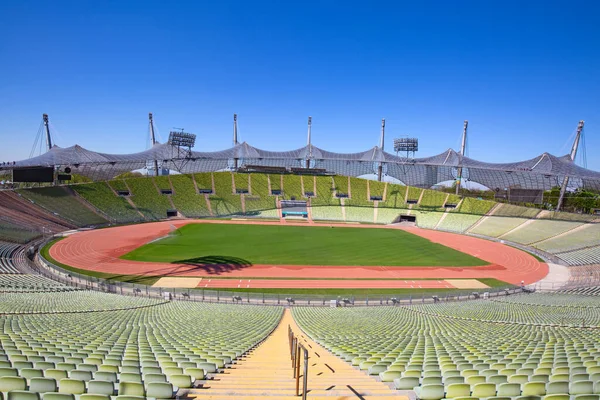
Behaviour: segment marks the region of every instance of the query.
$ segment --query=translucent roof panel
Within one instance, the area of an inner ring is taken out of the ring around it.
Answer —
[[[245,142],[228,149],[211,152],[192,151],[165,144],[158,144],[142,152],[127,154],[112,154],[95,152],[77,145],[65,148],[55,146],[45,154],[13,163],[0,164],[0,173],[19,168],[53,166],[59,168],[69,166],[76,173],[98,180],[107,180],[125,172],[151,167],[156,160],[160,167],[183,173],[232,170],[235,158],[239,167],[254,165],[293,168],[304,168],[309,160],[312,168],[324,169],[329,173],[352,176],[358,176],[377,173],[380,163],[385,175],[395,178],[409,185],[423,187],[430,187],[439,183],[457,179],[461,167],[463,180],[479,183],[491,189],[514,187],[534,189],[548,189],[554,186],[560,186],[565,177],[570,177],[575,184],[594,189],[600,188],[600,172],[581,167],[572,162],[568,156],[559,157],[546,153],[528,160],[504,163],[490,163],[463,156],[451,149],[429,157],[412,158],[385,152],[378,147],[355,153],[340,153],[328,151],[312,145],[289,151],[270,151],[256,148]]]

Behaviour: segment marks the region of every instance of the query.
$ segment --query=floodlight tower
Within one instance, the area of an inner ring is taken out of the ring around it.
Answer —
[[[53,145],[49,127],[49,119],[48,114],[43,113],[43,122],[45,130],[47,143],[48,150],[50,150],[51,149]]]
[[[233,145],[234,147],[239,144],[238,143],[237,121],[237,114],[234,113],[233,118]],[[238,166],[238,158],[234,158],[234,170],[236,170],[237,172]]]
[[[467,138],[467,134],[468,120],[465,120],[464,123],[462,138],[460,152],[461,157],[459,166],[462,165],[462,157],[464,157],[465,153],[466,144]],[[460,191],[460,187],[461,185],[463,168],[460,166],[457,170],[456,191],[456,195],[458,195]]]
[[[576,157],[580,141],[581,135],[584,125],[584,121],[580,120],[578,124],[577,130],[574,142],[571,150],[570,157],[571,161],[574,162]],[[568,184],[569,180],[569,176],[564,176],[557,205],[556,211],[560,211]]]
[[[385,134],[385,120],[386,119],[382,118],[381,123],[381,132],[380,145],[380,149],[383,153],[384,150]],[[383,162],[380,162],[378,168],[378,181],[382,181],[383,169]]]
[[[311,133],[312,118],[310,115],[308,118],[307,144],[308,150],[308,152],[306,162],[306,168],[310,170],[310,160],[312,157]]]
[[[150,111],[149,116],[149,124],[151,139],[152,145],[153,147],[156,143],[156,142],[153,119],[153,115]],[[154,164],[155,176],[159,176],[158,163],[156,159],[156,157],[154,157],[153,164]]]

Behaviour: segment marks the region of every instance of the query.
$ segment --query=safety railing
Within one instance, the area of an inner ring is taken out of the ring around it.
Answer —
[[[300,342],[298,337],[294,333],[290,326],[288,324],[288,333],[290,352],[290,356],[292,364],[293,373],[293,377],[295,380],[295,384],[296,396],[302,396],[303,400],[307,399],[308,371],[308,351]],[[302,354],[303,353],[304,362],[302,376],[302,392],[300,392],[300,370]]]

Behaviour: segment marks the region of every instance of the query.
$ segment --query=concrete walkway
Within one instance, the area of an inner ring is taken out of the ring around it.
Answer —
[[[377,381],[328,352],[302,333],[294,321],[290,311],[286,309],[280,323],[274,332],[259,346],[243,359],[209,381],[200,389],[191,390],[189,396],[201,399],[238,399],[297,399],[290,355],[288,334],[289,325],[309,352],[308,399],[393,399],[408,400],[407,397],[399,395],[385,384]],[[300,377],[300,388],[302,388],[302,377]],[[301,371],[304,362],[302,358]]]
[[[549,268],[549,272],[547,276],[541,280],[530,286],[534,287],[538,290],[557,290],[569,283],[570,278],[570,274],[569,267],[552,263],[548,263]]]

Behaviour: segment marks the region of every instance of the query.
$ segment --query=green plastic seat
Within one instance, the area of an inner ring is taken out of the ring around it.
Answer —
[[[434,385],[426,385],[417,387],[414,389],[418,399],[425,400],[439,400],[443,398],[445,393],[444,390],[444,386],[441,384]]]
[[[69,373],[69,378],[77,380],[85,381],[89,381],[93,379],[93,375],[91,371],[73,370],[72,369]]]
[[[422,374],[420,370],[407,370],[403,373],[403,377],[413,377],[420,378]]]
[[[382,382],[392,382],[396,379],[402,378],[402,371],[394,371],[386,370],[388,371],[380,372],[379,376]],[[189,368],[184,371],[195,379],[204,379],[204,370],[197,368]],[[192,373],[192,370],[197,370],[197,373]]]
[[[77,395],[85,393],[86,389],[84,381],[73,379],[66,378],[58,380],[58,384],[59,388],[59,393],[70,394]]]
[[[121,373],[129,373],[140,374],[141,372],[139,367],[135,366],[127,366],[125,365],[121,367]]]
[[[484,398],[489,397],[496,396],[496,385],[491,383],[478,383],[480,384],[475,384],[472,389],[472,396],[478,398]]]
[[[148,374],[144,376],[143,379],[145,383],[156,382],[167,382],[167,378],[166,375],[162,374]]]
[[[142,367],[142,375],[153,374],[160,374],[162,373],[162,369],[159,367]]]
[[[15,361],[17,362],[13,362],[13,368],[20,370],[24,368],[31,369],[29,368],[33,368],[33,363],[28,361]]]
[[[503,375],[492,375],[487,378],[487,382],[497,385],[508,382],[507,377]]]
[[[368,368],[368,372],[366,372],[370,375],[378,375],[383,372],[387,370],[387,366],[379,364],[375,364]],[[166,371],[164,372],[168,375],[171,375]],[[179,372],[176,373],[183,373],[183,371]],[[167,368],[168,371],[171,368]]]
[[[20,390],[14,390],[10,392],[6,395],[6,400],[40,400],[40,394],[38,393],[28,391]]]
[[[508,377],[508,382],[511,383],[516,383],[523,384],[529,382],[529,377],[526,375],[516,374]]]
[[[472,386],[479,384],[486,383],[485,377],[477,375],[472,375],[467,377],[466,376],[465,383],[466,383]]]
[[[177,374],[169,376],[168,377],[168,381],[175,386],[179,388],[191,388],[193,383],[191,378],[189,375],[181,374]]]
[[[41,393],[52,392],[56,392],[58,387],[55,379],[49,378],[44,378],[36,377],[30,379],[29,384],[29,391]]]
[[[144,396],[125,395],[124,395],[119,395],[113,398],[116,400],[146,400],[146,397]]]
[[[567,381],[556,381],[552,382],[549,382],[546,386],[546,391],[547,395],[560,394],[568,394],[569,392],[569,382]]]
[[[47,362],[43,361],[44,362],[36,362],[34,363],[34,367],[42,370],[53,369],[55,368],[55,364],[51,362]]]
[[[98,366],[97,365],[91,364],[82,363],[78,365],[77,366],[77,370],[86,371],[95,372],[98,370]]]
[[[118,390],[119,396],[125,395],[132,396],[145,396],[144,384],[137,382],[120,382]]]
[[[560,381],[569,381],[570,377],[569,374],[554,374],[549,376],[549,382]]]
[[[115,365],[103,364],[98,366],[98,371],[107,372],[119,373],[119,366]]]
[[[463,377],[461,376],[452,376],[444,378],[444,382],[445,386],[448,386],[452,384],[463,384],[465,381]]]
[[[107,381],[115,383],[118,382],[118,378],[117,374],[113,372],[102,371],[98,371],[93,374],[94,381],[95,380]]]
[[[94,380],[90,380],[88,383],[87,393],[93,394],[106,395],[110,396],[114,395],[115,390],[114,387],[114,383],[109,381]]]
[[[17,369],[15,368],[0,368],[0,379],[1,377],[10,376],[18,376],[19,373]]]
[[[207,362],[201,362],[197,364],[198,368],[202,368],[207,373],[216,373],[217,371],[217,365],[213,363]]]
[[[43,400],[75,400],[75,396],[74,394],[62,393],[46,393],[44,394],[43,395]]]
[[[155,398],[168,399],[174,397],[173,385],[169,383],[161,382],[151,382],[146,385],[146,396],[148,397]]]
[[[143,381],[142,376],[142,375],[135,373],[122,373],[120,374],[119,375],[119,382],[136,382],[140,383]]]
[[[43,377],[44,375],[44,371],[40,369],[30,368],[25,368],[20,370],[20,376],[26,378],[26,379],[30,379],[36,377]]]
[[[25,378],[13,376],[5,376],[0,378],[0,392],[9,392],[15,390],[25,391],[27,387],[27,382]]]
[[[544,396],[546,393],[546,384],[543,382],[527,382],[522,385],[522,395],[525,396]]]
[[[58,364],[57,362],[55,369],[60,370],[66,371],[68,372],[75,369],[76,367],[76,365],[72,363],[60,362]]]
[[[582,394],[580,395],[576,395],[571,397],[572,400],[600,400],[600,395],[598,394]]]
[[[68,374],[67,371],[54,369],[49,369],[45,371],[45,377],[54,379],[58,381],[68,378]]]
[[[521,385],[518,383],[505,383],[497,386],[497,396],[514,397],[520,396],[521,392]]]
[[[83,394],[79,396],[79,400],[109,400],[112,398],[108,395],[98,394]]]
[[[447,398],[466,397],[470,396],[471,392],[471,390],[470,385],[466,384],[462,384],[460,383],[458,384],[451,384],[446,387],[446,392],[445,397]]]
[[[569,394],[573,395],[594,394],[593,387],[593,383],[590,381],[576,381],[574,382],[570,382],[569,390]]]
[[[546,400],[571,400],[571,396],[567,394],[550,394],[545,396],[541,399]]]

